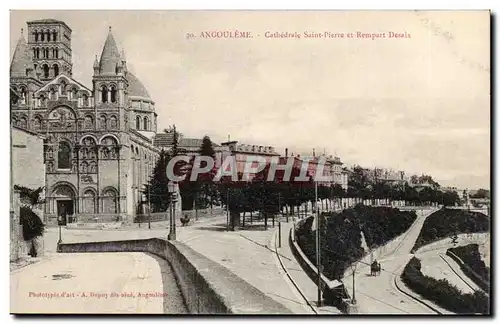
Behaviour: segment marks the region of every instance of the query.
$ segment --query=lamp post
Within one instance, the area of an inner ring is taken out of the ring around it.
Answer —
[[[176,189],[177,185],[175,182],[171,181],[168,184],[168,190],[170,197],[170,230],[168,236],[168,240],[176,240],[176,233],[175,214],[175,204],[177,200],[177,196]]]
[[[60,251],[60,245],[63,243],[62,238],[62,220],[63,216],[61,215],[59,215],[58,218],[59,234],[59,238],[57,244],[57,251]]]

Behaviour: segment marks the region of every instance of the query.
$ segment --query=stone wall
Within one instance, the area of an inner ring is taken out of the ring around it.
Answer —
[[[184,244],[176,241],[168,241],[157,238],[152,239],[119,241],[61,244],[59,252],[68,253],[97,252],[147,252],[163,258],[169,262],[174,272],[189,312],[195,314],[291,314],[291,311],[239,277],[224,267],[196,252]]]

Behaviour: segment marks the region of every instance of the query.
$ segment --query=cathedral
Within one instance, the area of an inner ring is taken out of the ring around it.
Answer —
[[[27,21],[27,33],[22,31],[14,52],[10,68],[10,89],[17,97],[11,104],[11,126],[44,136],[45,192],[46,201],[43,220],[49,224],[57,223],[58,216],[74,221],[132,221],[135,214],[140,212],[143,185],[148,182],[160,150],[153,142],[157,129],[157,116],[154,102],[145,87],[137,77],[128,70],[125,56],[118,48],[110,27],[100,57],[96,56],[93,66],[92,86],[88,87],[72,77],[72,49],[71,44],[72,30],[65,22],[52,19]]]

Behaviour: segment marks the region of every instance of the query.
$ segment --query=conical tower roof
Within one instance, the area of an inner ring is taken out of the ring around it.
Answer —
[[[114,38],[111,31],[111,26],[109,32],[102,51],[99,64],[100,74],[116,74],[116,69],[117,65],[121,60],[120,52],[119,51]]]
[[[21,36],[19,39],[15,49],[13,57],[11,62],[10,71],[11,76],[16,77],[22,77],[27,76],[26,71],[28,68],[33,69],[33,62],[28,52],[27,43],[21,31]]]

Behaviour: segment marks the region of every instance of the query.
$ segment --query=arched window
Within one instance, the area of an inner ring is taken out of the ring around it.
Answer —
[[[34,32],[35,38],[35,42],[38,42],[39,38],[39,34],[38,31],[36,31]]]
[[[59,144],[58,157],[58,169],[70,169],[71,167],[71,149],[70,145],[66,142],[60,142]]]
[[[55,50],[55,58],[59,58],[59,51],[57,47]]]
[[[138,116],[136,118],[136,130],[140,130],[141,124],[141,118],[142,117]]]
[[[47,41],[50,41],[50,31],[46,31],[46,35]]]
[[[49,66],[46,64],[44,64],[43,67],[44,78],[48,78],[49,76]]]
[[[57,32],[55,31],[52,32],[53,40],[54,41],[58,40],[57,39]]]
[[[54,76],[58,76],[59,74],[59,68],[57,64],[54,64],[53,67],[54,72]]]
[[[37,59],[40,58],[40,48],[36,48],[36,57]]]
[[[77,90],[74,86],[71,91],[71,99],[73,100],[77,99]]]
[[[116,102],[116,90],[115,86],[111,86],[110,90],[111,100],[112,103]]]
[[[108,91],[106,86],[104,84],[101,88],[101,102],[106,103],[108,98]]]
[[[42,48],[42,52],[43,58],[47,58],[47,52],[45,48]]]
[[[145,116],[144,119],[143,123],[144,125],[144,130],[149,130],[149,120],[147,116]]]
[[[45,37],[45,35],[42,30],[40,33],[40,41],[42,41],[42,43],[45,39],[44,40]]]
[[[33,58],[37,58],[36,52],[36,48],[33,48]]]

